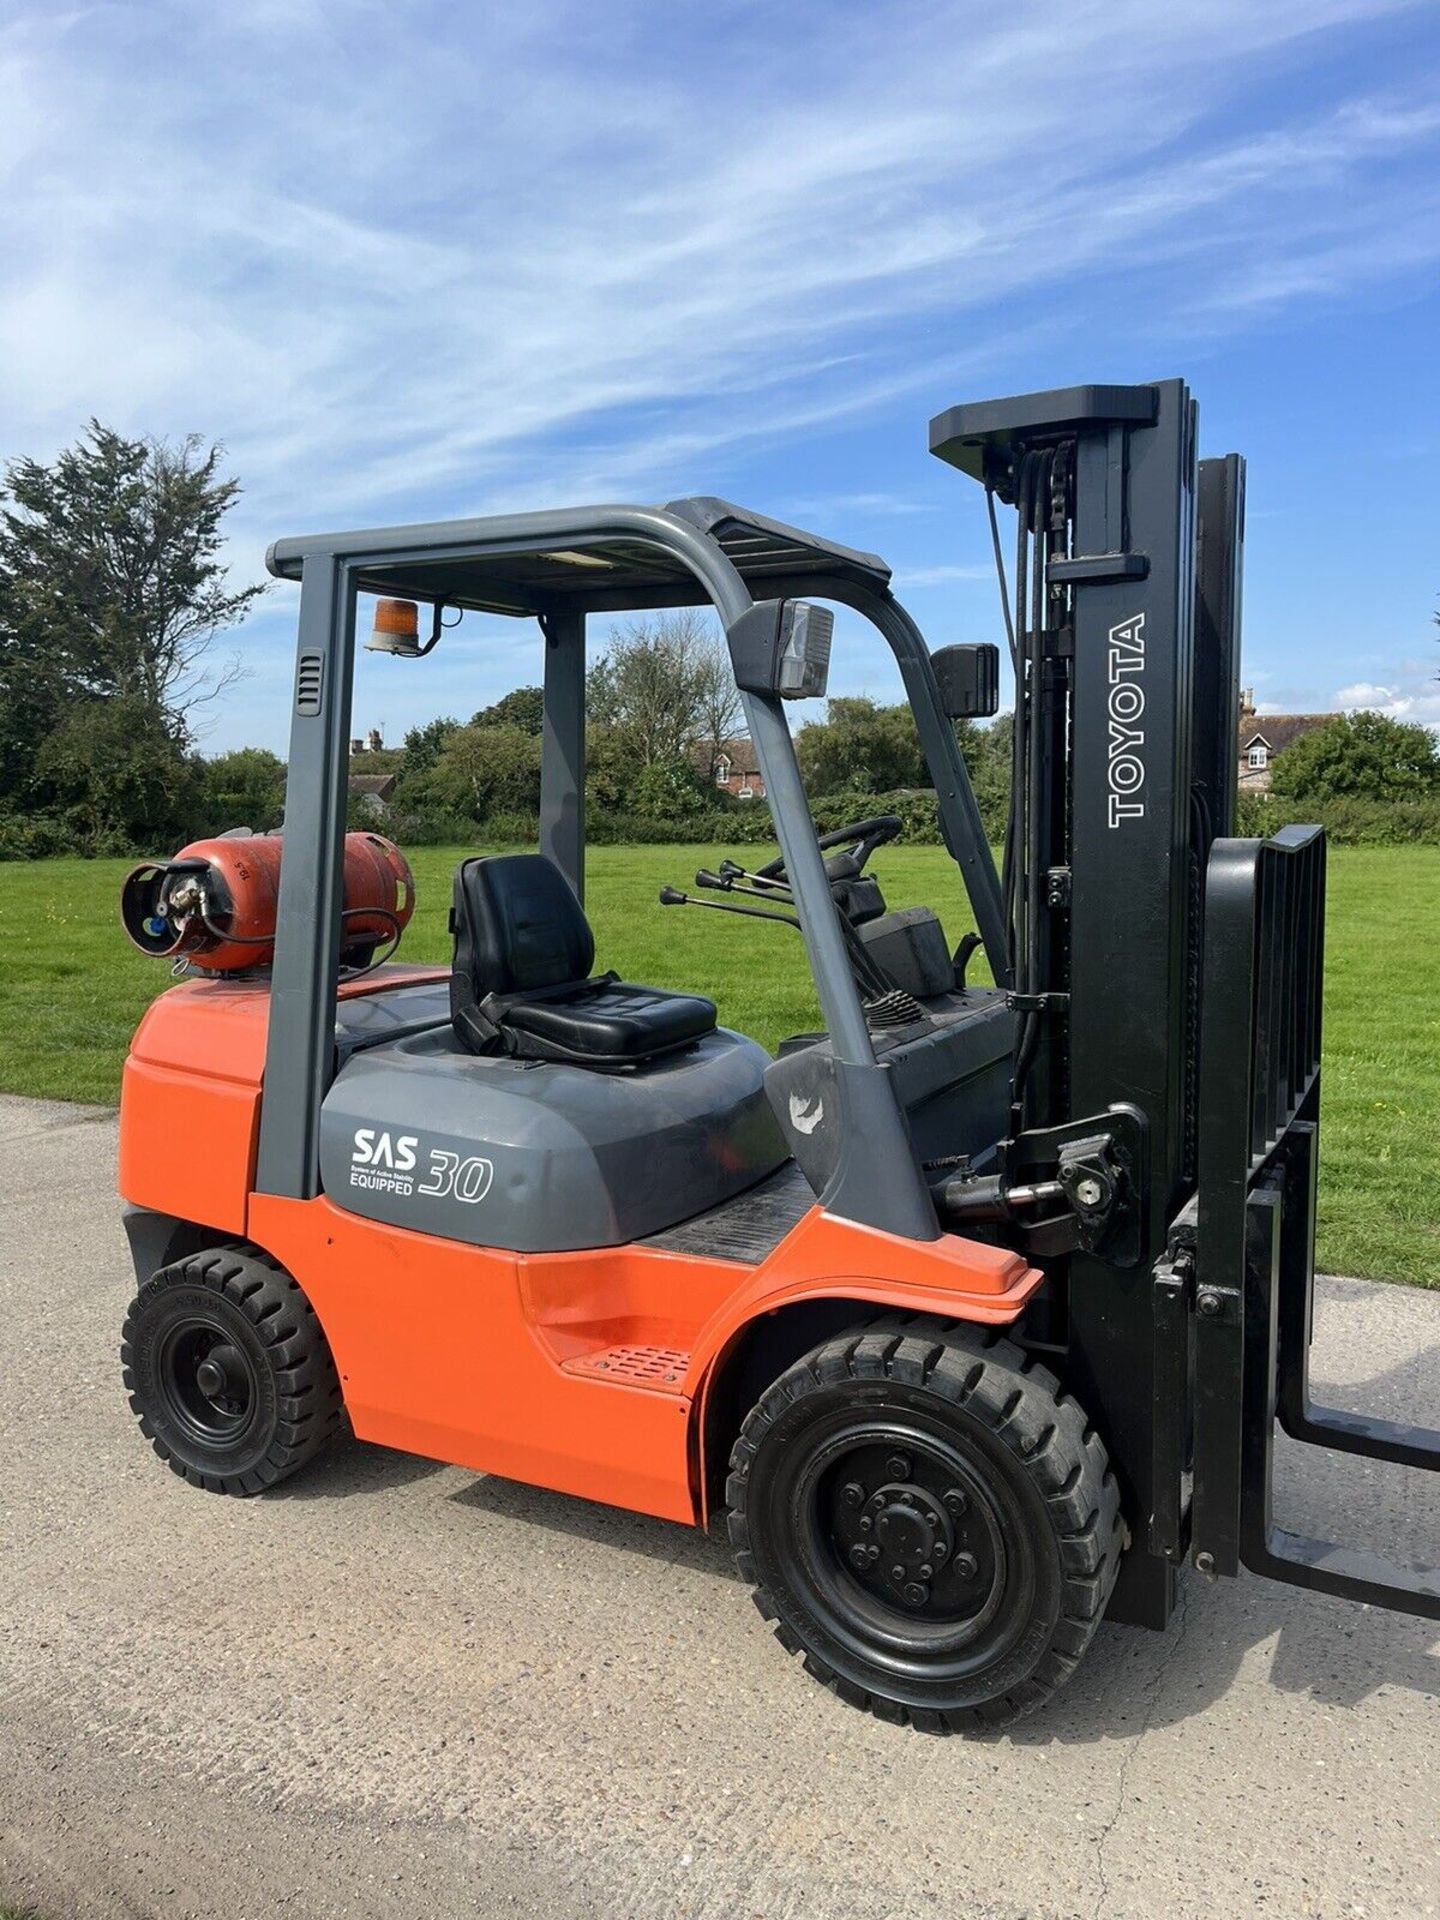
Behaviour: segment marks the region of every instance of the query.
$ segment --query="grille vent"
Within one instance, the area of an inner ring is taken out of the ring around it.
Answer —
[[[690,1359],[688,1352],[658,1346],[624,1345],[584,1355],[566,1363],[566,1371],[611,1379],[620,1383],[679,1394]]]
[[[324,656],[318,651],[305,651],[299,657],[296,687],[296,709],[300,715],[309,717],[318,716],[322,708]]]

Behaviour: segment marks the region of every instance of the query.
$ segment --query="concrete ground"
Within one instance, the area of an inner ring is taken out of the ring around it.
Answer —
[[[840,1705],[780,1652],[717,1545],[680,1528],[347,1442],[282,1490],[253,1503],[208,1498],[168,1475],[136,1431],[118,1383],[117,1332],[132,1285],[112,1191],[116,1125],[109,1113],[0,1099],[0,1419],[0,1896],[55,1920],[76,1916],[425,1916],[725,1920],[921,1920],[921,1916],[1416,1916],[1440,1913],[1440,1628],[1253,1580],[1187,1586],[1166,1635],[1104,1628],[1072,1685],[1046,1715],[983,1745],[894,1732]],[[1440,1297],[1342,1280],[1325,1285],[1316,1365],[1336,1401],[1434,1422],[1440,1397]],[[1440,1550],[1440,1482],[1326,1455],[1286,1454],[1281,1516],[1421,1559]]]

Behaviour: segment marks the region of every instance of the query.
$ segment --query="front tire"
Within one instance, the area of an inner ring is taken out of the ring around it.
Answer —
[[[733,1449],[727,1490],[729,1535],[741,1573],[786,1650],[803,1654],[806,1670],[847,1701],[886,1720],[935,1733],[992,1731],[1036,1709],[1065,1683],[1094,1635],[1114,1583],[1124,1542],[1116,1482],[1099,1438],[1051,1374],[1009,1342],[946,1322],[911,1319],[857,1329],[818,1346],[771,1386],[748,1416]]]
[[[325,1445],[341,1424],[343,1399],[335,1365],[318,1319],[297,1282],[254,1248],[223,1247],[202,1252],[159,1270],[132,1301],[122,1331],[123,1380],[142,1431],[174,1473],[205,1490],[228,1495],[253,1495],[291,1475]]]

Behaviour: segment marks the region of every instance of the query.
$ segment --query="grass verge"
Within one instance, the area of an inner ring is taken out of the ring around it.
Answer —
[[[1318,1259],[1324,1269],[1440,1288],[1440,848],[1408,847],[1331,850],[1327,950],[1325,1096]],[[0,866],[0,1091],[86,1102],[114,1103],[129,1036],[148,1001],[169,982],[166,967],[131,950],[119,927],[115,901],[127,862],[64,860]],[[716,863],[720,849],[594,847],[589,856],[587,906],[596,929],[598,962],[629,978],[702,992],[717,1001],[722,1019],[773,1047],[785,1034],[814,1027],[819,1017],[797,933],[782,926],[685,909],[660,909],[655,898],[661,883],[686,884],[697,865]],[[889,848],[875,864],[892,906],[925,900],[938,909],[952,942],[970,924],[953,866],[938,848]],[[419,905],[403,950],[409,960],[448,961],[450,878],[462,850],[426,848],[412,855]]]

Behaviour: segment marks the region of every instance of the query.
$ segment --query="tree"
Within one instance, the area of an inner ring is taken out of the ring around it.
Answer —
[[[178,738],[186,738],[188,716],[237,677],[237,663],[212,664],[213,645],[221,632],[240,623],[263,586],[230,589],[221,557],[223,518],[239,494],[239,482],[220,473],[223,449],[190,435],[178,444],[124,437],[92,419],[85,435],[48,465],[32,459],[13,461],[6,471],[0,514],[0,659],[16,672],[40,665],[55,693],[134,698],[162,717]]]
[[[1440,790],[1440,751],[1430,730],[1422,725],[1398,722],[1378,713],[1363,711],[1336,715],[1277,756],[1271,782],[1271,794],[1297,804],[1318,804],[1342,798],[1385,800],[1426,798]]]
[[[439,717],[405,732],[403,744],[402,777],[407,778],[428,772],[438,761],[453,735],[460,729],[461,723],[453,717]]]
[[[986,726],[957,723],[962,729],[961,745],[987,834],[993,842],[1001,840],[1006,826],[1012,777],[1013,715],[1005,713]]]
[[[714,790],[690,758],[665,762],[653,762],[637,771],[623,795],[623,806],[641,817],[662,821],[692,818],[713,809],[716,803]]]
[[[624,736],[629,753],[640,766],[665,765],[690,758],[701,746],[710,749],[711,769],[720,744],[734,731],[739,710],[727,649],[706,616],[696,609],[682,609],[631,621],[615,633],[605,654],[591,668],[587,687],[589,716],[598,727],[612,729]]]
[[[586,803],[603,812],[622,812],[629,809],[631,794],[637,774],[636,765],[625,738],[610,726],[590,725],[586,733]]]
[[[512,690],[495,703],[475,714],[471,724],[478,727],[512,727],[536,737],[543,733],[544,699],[542,688],[527,686]]]
[[[190,756],[154,709],[132,694],[90,699],[74,704],[38,747],[33,778],[41,800],[60,814],[80,851],[95,854],[148,844],[158,852],[187,836],[205,784],[201,764]]]
[[[723,748],[741,731],[743,707],[727,645],[720,636],[710,635],[698,651],[696,662],[696,685],[698,716],[701,730],[699,743],[707,750],[707,763],[702,770],[712,782]]]
[[[482,821],[497,812],[535,813],[539,808],[540,740],[517,726],[471,725],[454,728],[430,769],[405,780],[402,803],[410,808],[432,808]]]
[[[242,748],[217,756],[203,764],[208,808],[214,826],[221,830],[233,826],[247,826],[267,832],[280,824],[283,814],[286,777],[285,763],[267,749]]]
[[[906,703],[884,706],[865,696],[832,698],[825,722],[811,721],[800,729],[796,743],[802,774],[809,792],[817,797],[847,789],[879,794],[906,787],[927,787],[933,784],[921,750],[911,710]]]

